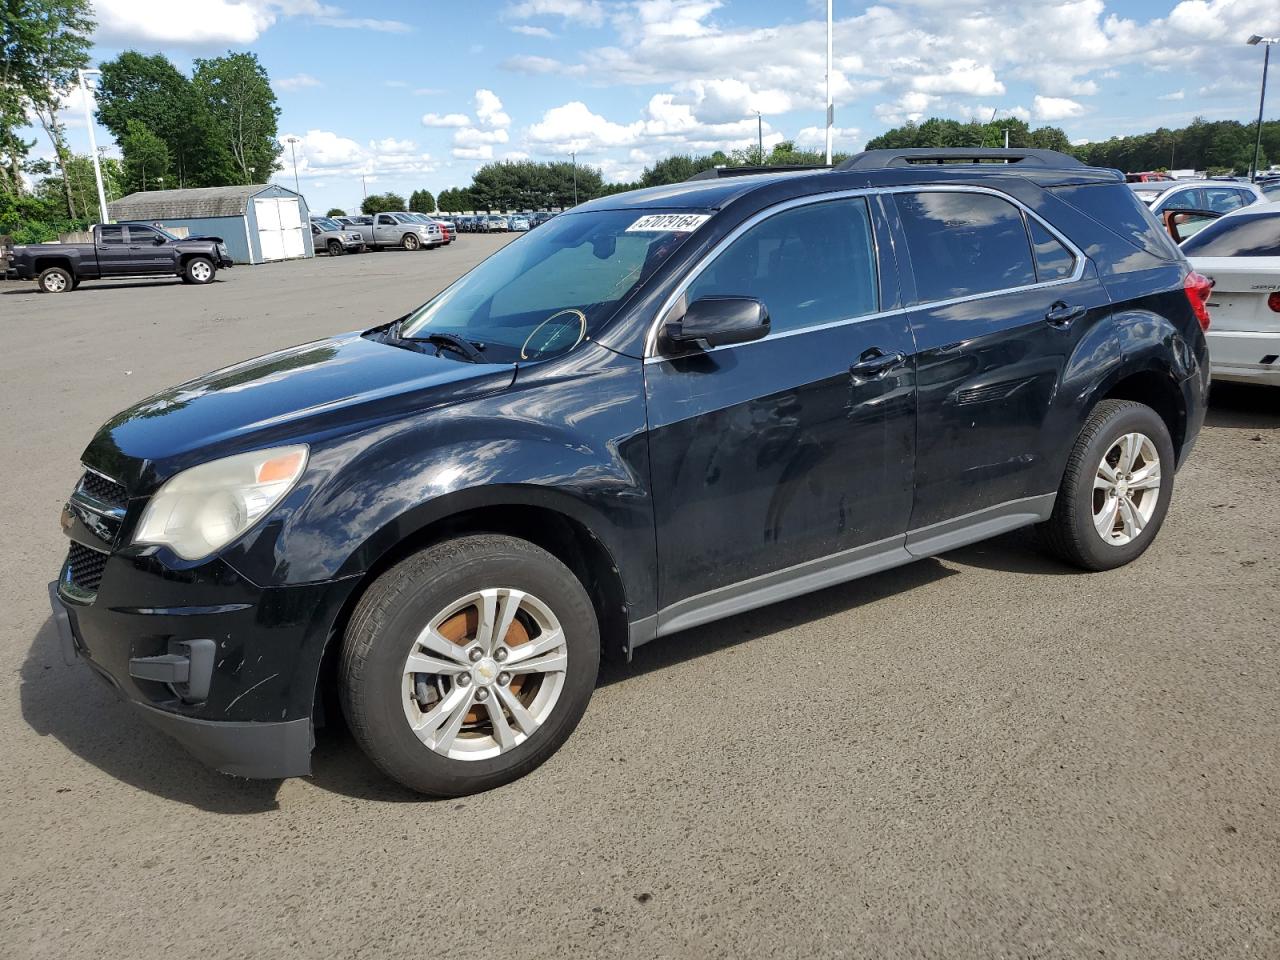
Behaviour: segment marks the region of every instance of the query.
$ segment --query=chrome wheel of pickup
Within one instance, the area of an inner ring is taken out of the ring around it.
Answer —
[[[568,648],[564,631],[552,610],[534,595],[512,588],[486,588],[457,599],[432,619],[417,637],[404,665],[403,694],[405,716],[417,737],[435,752],[454,760],[482,760],[495,757],[527,741],[551,715],[560,699],[568,666]]]
[[[190,272],[192,279],[199,283],[205,283],[209,281],[213,274],[213,268],[206,261],[200,260],[196,260],[191,266]]]
[[[1103,456],[1096,470],[1093,488],[1093,516],[1095,529],[1104,542],[1117,546],[1126,545],[1138,537],[1150,522],[1159,501],[1161,484],[1161,462],[1153,441],[1141,432],[1125,433],[1115,441]]]

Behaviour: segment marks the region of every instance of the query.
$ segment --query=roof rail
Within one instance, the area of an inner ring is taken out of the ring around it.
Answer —
[[[1052,168],[1075,167],[1085,166],[1079,160],[1064,153],[1047,149],[955,148],[906,148],[902,149],[880,149],[861,152],[843,161],[835,169],[839,171],[879,169],[927,164],[997,162],[1015,163]]]
[[[766,173],[831,170],[830,166],[823,164],[796,164],[788,165],[718,166],[702,171],[688,178],[685,182],[689,182]]]

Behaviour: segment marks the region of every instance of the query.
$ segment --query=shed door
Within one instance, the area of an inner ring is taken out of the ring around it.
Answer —
[[[263,261],[278,260],[305,256],[299,200],[291,198],[254,198],[254,206]]]

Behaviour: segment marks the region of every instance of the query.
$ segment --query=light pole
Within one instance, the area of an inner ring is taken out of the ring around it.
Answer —
[[[1258,165],[1262,134],[1262,129],[1270,46],[1280,42],[1280,37],[1262,37],[1254,34],[1245,42],[1255,46],[1260,44],[1264,46],[1264,59],[1257,125],[1257,131],[1254,154],[1250,172],[1250,181],[1256,181],[1258,172]]]
[[[574,202],[575,208],[578,203],[578,190],[576,168],[576,152],[571,151],[571,159],[573,166],[573,180]]]
[[[292,164],[295,181],[295,192],[300,194],[300,188],[298,178],[295,147],[296,143],[300,142],[300,139],[295,136],[290,136],[285,139],[290,147]]]
[[[833,19],[833,0],[827,0],[827,6],[826,15],[827,19],[826,74],[826,118],[825,149],[826,165],[832,165],[832,146],[834,111],[833,105],[831,77],[832,71],[832,41]]]
[[[758,163],[762,166],[764,163],[762,136],[762,117],[761,112],[757,109],[758,131]]]
[[[97,69],[78,69],[79,84],[82,92],[91,155],[94,169],[97,192],[100,208],[101,223],[109,223],[109,217],[101,169],[94,130],[94,123],[91,110],[89,106],[89,90],[85,79],[87,75],[101,75],[101,71]]]

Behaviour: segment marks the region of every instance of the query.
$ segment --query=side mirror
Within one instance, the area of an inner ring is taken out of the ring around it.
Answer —
[[[156,245],[161,245],[166,243],[166,238],[162,236],[158,235],[154,237],[153,242]]]
[[[664,327],[665,336],[672,344],[695,345],[706,348],[749,342],[764,338],[770,331],[770,321],[768,312],[763,303],[752,297],[702,297],[689,306],[682,317],[668,321]]]

